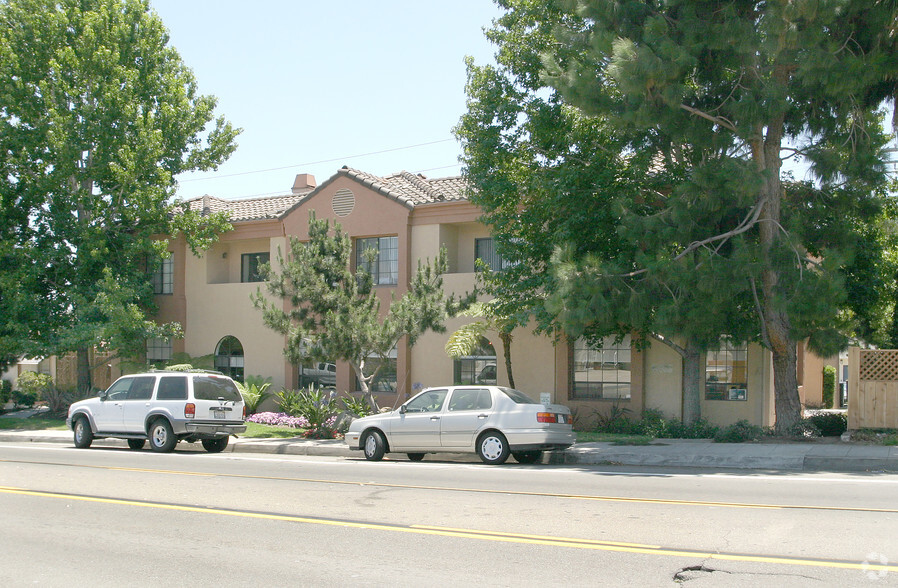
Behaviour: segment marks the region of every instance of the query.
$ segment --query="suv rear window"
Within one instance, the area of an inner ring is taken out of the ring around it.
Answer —
[[[229,379],[212,376],[194,376],[194,398],[197,400],[216,400],[220,398],[229,401],[241,401],[242,397],[233,381]]]

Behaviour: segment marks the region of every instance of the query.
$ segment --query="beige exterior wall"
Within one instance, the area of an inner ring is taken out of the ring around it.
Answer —
[[[396,235],[398,243],[399,273],[398,285],[378,288],[385,312],[392,295],[401,296],[419,260],[434,259],[442,246],[447,250],[449,269],[443,278],[445,292],[460,295],[475,288],[474,257],[476,239],[490,237],[487,227],[478,222],[480,211],[465,201],[434,203],[411,208],[347,177],[336,175],[279,220],[242,222],[200,258],[188,253],[182,239],[171,242],[175,257],[175,293],[159,298],[161,319],[182,321],[185,331],[184,342],[175,342],[174,348],[196,356],[214,353],[220,340],[229,334],[240,340],[245,352],[245,374],[272,377],[273,389],[296,387],[296,371],[283,359],[283,337],[266,328],[249,298],[262,284],[240,284],[241,255],[267,250],[276,270],[278,254],[287,254],[289,236],[306,239],[309,214],[338,222],[352,239]],[[552,337],[533,335],[530,327],[514,331],[512,358],[516,387],[535,398],[548,391],[553,401],[571,406],[584,421],[594,420],[595,412],[607,413],[615,404],[630,411],[631,418],[639,418],[644,407],[660,410],[669,417],[682,416],[682,361],[674,351],[659,343],[632,353],[631,398],[627,401],[570,399],[569,349],[566,341],[555,342]],[[382,406],[396,406],[424,387],[453,383],[453,361],[443,350],[450,333],[475,319],[465,316],[448,320],[446,333],[426,333],[411,350],[401,341],[397,355],[397,394],[381,394],[378,399]],[[702,399],[702,415],[715,424],[726,425],[741,419],[768,426],[773,423],[772,373],[769,355],[758,346],[750,346],[747,401],[710,401]],[[332,198],[340,190],[350,190],[355,198],[351,213],[337,217]],[[337,390],[354,391],[354,375],[346,362],[337,362]],[[495,333],[487,334],[496,352],[498,384],[507,385],[502,345]],[[813,384],[806,375],[805,386]]]
[[[668,346],[660,343],[655,343],[644,353],[645,408],[659,410],[670,418],[682,418],[682,383],[683,373],[681,356]]]

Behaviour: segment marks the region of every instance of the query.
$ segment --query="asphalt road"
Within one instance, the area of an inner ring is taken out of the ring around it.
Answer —
[[[0,443],[0,586],[137,585],[159,584],[209,586],[407,586],[448,584],[498,586],[704,586],[821,586],[898,585],[898,474],[723,473],[586,466],[487,466],[471,461],[379,462],[342,458],[178,452],[164,455],[116,449],[79,450],[56,445]]]

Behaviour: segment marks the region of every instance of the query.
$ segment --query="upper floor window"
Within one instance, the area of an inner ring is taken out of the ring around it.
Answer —
[[[152,282],[154,294],[173,294],[173,258],[169,257],[164,259],[160,260],[160,264],[152,274]]]
[[[593,346],[584,337],[575,341],[571,349],[571,399],[604,399],[629,400],[631,396],[631,341],[629,335],[618,341],[616,336],[606,337]]]
[[[392,237],[384,237],[364,238],[356,240],[356,269],[365,271],[370,274],[375,285],[398,285],[398,237]]]
[[[475,267],[477,267],[477,260],[482,261],[491,271],[500,271],[511,265],[497,253],[494,239],[490,238],[479,238],[475,240]]]
[[[263,264],[269,263],[270,259],[270,253],[266,252],[262,253],[254,253],[242,254],[241,261],[241,282],[256,282],[265,281],[259,272],[259,267]]]
[[[719,349],[708,351],[706,355],[705,377],[706,381],[705,396],[706,400],[747,400],[747,343],[736,343],[724,338]]]

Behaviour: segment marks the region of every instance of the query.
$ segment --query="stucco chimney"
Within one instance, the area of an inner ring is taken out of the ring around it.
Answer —
[[[292,188],[292,193],[297,194],[313,190],[317,184],[314,175],[310,174],[297,174]]]
[[[207,216],[211,214],[210,200],[210,196],[207,194],[202,197],[202,209],[201,216]]]

